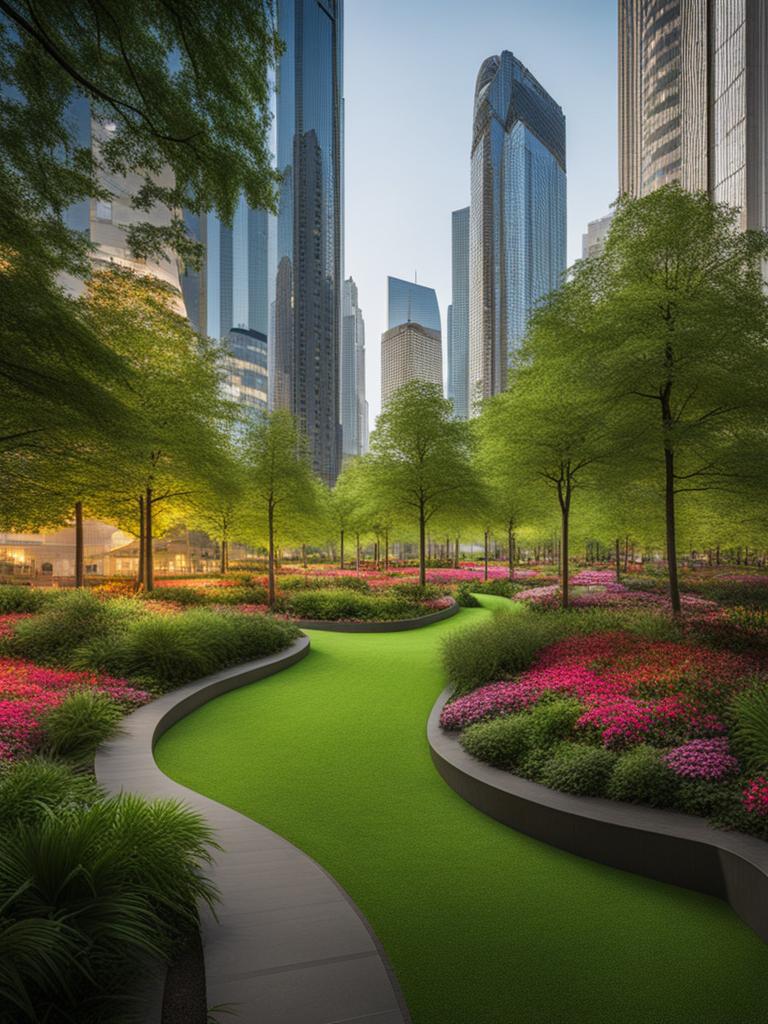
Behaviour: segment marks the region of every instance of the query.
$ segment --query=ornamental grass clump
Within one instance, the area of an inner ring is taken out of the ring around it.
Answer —
[[[58,597],[58,593],[29,586],[0,585],[0,615],[15,613],[33,613],[38,612],[51,603]]]
[[[42,721],[43,740],[42,745],[46,753],[79,761],[90,759],[100,744],[107,740],[116,731],[123,714],[121,707],[105,693],[92,689],[80,689],[70,693],[56,706],[46,713]]]
[[[19,822],[34,822],[50,811],[63,816],[87,809],[104,795],[91,774],[73,771],[71,767],[61,761],[35,756],[13,763],[6,762],[0,769],[0,834]]]

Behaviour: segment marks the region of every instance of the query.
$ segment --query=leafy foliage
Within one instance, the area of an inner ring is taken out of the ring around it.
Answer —
[[[97,747],[114,733],[124,713],[119,705],[105,694],[93,689],[82,689],[73,692],[66,696],[62,702],[47,713],[43,723],[45,737],[44,744],[47,751],[52,754],[78,760],[86,759],[96,751]]]
[[[750,772],[756,773],[765,772],[768,768],[768,686],[764,681],[734,696],[731,706],[732,722],[731,733],[733,750]]]

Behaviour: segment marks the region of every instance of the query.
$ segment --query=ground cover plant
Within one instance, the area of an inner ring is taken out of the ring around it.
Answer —
[[[704,642],[697,619],[678,621],[644,607],[573,608],[567,612],[529,609],[521,615],[500,615],[463,636],[453,636],[444,647],[444,662],[456,692],[441,714],[442,728],[461,731],[461,743],[476,757],[549,786],[580,795],[600,796],[703,814],[721,826],[745,831],[768,839],[768,808],[760,795],[768,769],[768,663],[758,649],[717,646]],[[572,715],[564,734],[549,734],[535,728],[538,720],[566,701]]]

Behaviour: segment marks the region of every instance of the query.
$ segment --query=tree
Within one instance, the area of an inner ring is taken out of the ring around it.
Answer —
[[[670,184],[638,200],[620,199],[602,258],[590,268],[583,265],[576,270],[576,282],[589,282],[594,302],[593,331],[588,348],[595,369],[598,365],[608,406],[626,406],[636,426],[635,447],[662,467],[666,545],[672,611],[680,613],[677,540],[677,496],[753,485],[762,474],[745,452],[760,447],[766,436],[765,381],[768,375],[768,303],[762,277],[762,262],[768,258],[768,236],[760,232],[738,230],[737,211],[712,202],[705,194],[692,194]]]
[[[379,419],[371,440],[372,482],[382,502],[403,516],[417,520],[419,533],[419,578],[422,585],[426,584],[426,526],[439,511],[471,504],[480,484],[473,463],[473,442],[468,423],[452,418],[452,403],[443,397],[439,386],[420,381],[411,381],[399,389],[389,401]]]
[[[104,451],[93,462],[91,493],[108,512],[110,506],[117,512],[131,502],[139,523],[141,580],[148,591],[154,587],[153,547],[154,521],[158,507],[190,496],[218,480],[227,455],[228,436],[234,421],[234,407],[221,396],[223,350],[215,343],[195,333],[186,319],[173,310],[170,290],[153,278],[139,277],[129,271],[115,269],[94,274],[81,302],[94,329],[128,362],[136,382],[125,397],[134,424],[130,432],[108,451],[108,470],[104,465]]]
[[[270,72],[282,47],[274,31],[272,2],[202,0],[191,8],[174,2],[54,0],[42,4],[21,0],[1,0],[0,7],[0,292],[0,404],[4,412],[0,438],[0,470],[18,452],[63,446],[64,431],[98,431],[103,435],[123,435],[131,428],[109,382],[127,374],[127,367],[83,319],[83,310],[63,291],[62,275],[85,279],[90,273],[90,246],[84,234],[68,227],[65,216],[75,204],[110,198],[110,183],[119,180],[121,193],[128,187],[137,218],[127,230],[128,242],[137,257],[180,255],[186,262],[198,262],[202,251],[186,232],[180,210],[201,214],[212,209],[229,222],[242,192],[252,207],[274,209],[277,178],[270,157]],[[140,218],[158,204],[175,211],[166,227],[149,225]],[[76,114],[87,103],[87,141],[78,137]]]
[[[274,606],[276,597],[275,576],[275,539],[278,529],[287,529],[291,516],[305,514],[314,496],[314,491],[306,439],[301,434],[294,418],[287,410],[276,410],[256,418],[247,425],[243,440],[243,459],[248,477],[248,493],[260,522],[258,531],[266,537],[268,552],[268,599],[270,607]]]

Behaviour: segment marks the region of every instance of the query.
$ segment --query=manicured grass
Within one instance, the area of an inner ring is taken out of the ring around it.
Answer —
[[[256,819],[296,844],[326,867],[358,903],[381,939],[399,978],[415,1024],[756,1024],[765,1020],[768,997],[768,949],[721,901],[582,860],[517,833],[472,809],[443,783],[432,766],[425,734],[427,716],[443,685],[438,646],[445,635],[489,616],[491,607],[509,606],[505,599],[483,596],[483,609],[467,609],[445,622],[406,633],[356,635],[312,632],[312,654],[291,669],[211,702],[166,733],[155,750],[159,765],[177,780]]]

